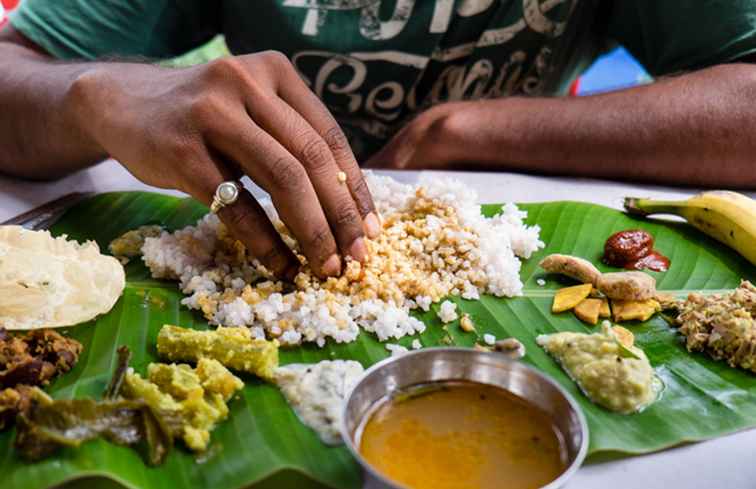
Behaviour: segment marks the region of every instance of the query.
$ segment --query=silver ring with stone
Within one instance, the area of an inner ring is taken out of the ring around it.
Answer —
[[[235,203],[238,199],[242,187],[238,182],[232,181],[228,181],[220,183],[216,189],[210,208],[211,213],[217,213],[226,206]]]

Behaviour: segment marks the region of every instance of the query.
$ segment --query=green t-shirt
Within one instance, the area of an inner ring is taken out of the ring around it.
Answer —
[[[407,120],[429,105],[455,100],[489,98],[513,95],[550,95],[563,93],[573,78],[613,41],[625,45],[655,76],[733,60],[756,51],[756,2],[749,0],[207,0],[24,0],[11,17],[11,24],[54,56],[65,59],[128,56],[167,58],[180,55],[222,32],[232,52],[239,54],[272,49],[285,52],[304,79],[337,117],[360,160],[373,152]]]

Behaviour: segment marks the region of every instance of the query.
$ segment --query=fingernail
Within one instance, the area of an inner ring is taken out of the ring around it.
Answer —
[[[367,257],[367,248],[363,238],[359,237],[350,245],[349,250],[349,255],[354,259],[360,262],[364,262]]]
[[[365,231],[368,237],[372,239],[376,238],[381,232],[381,226],[380,222],[378,218],[374,212],[370,212],[370,213],[366,215],[364,219],[364,223]]]
[[[341,270],[341,258],[336,254],[332,254],[324,263],[322,269],[322,273],[326,276],[336,276],[340,274]]]

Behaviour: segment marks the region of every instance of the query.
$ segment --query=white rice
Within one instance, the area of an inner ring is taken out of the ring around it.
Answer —
[[[494,335],[490,334],[484,334],[483,337],[484,342],[488,345],[494,345],[496,341],[496,337]]]
[[[418,307],[419,306],[422,310],[426,312],[430,310],[430,307],[432,303],[432,298],[428,296],[419,296],[414,299],[414,301]]]
[[[392,357],[395,356],[400,356],[408,352],[409,351],[407,348],[403,346],[398,344],[386,343],[385,346],[386,350],[390,351]]]
[[[407,296],[399,302],[374,298],[364,300],[315,287],[286,294],[276,282],[264,281],[268,274],[255,259],[233,267],[217,259],[223,228],[215,215],[209,213],[196,224],[172,233],[165,232],[157,238],[147,238],[142,249],[143,259],[154,277],[179,280],[181,290],[188,296],[181,302],[188,307],[202,311],[213,325],[249,327],[255,337],[276,337],[283,345],[310,342],[323,346],[329,338],[338,343],[355,341],[361,329],[373,333],[382,342],[422,333],[426,325],[409,314],[413,308],[428,311],[434,299],[428,295]],[[544,245],[538,238],[539,226],[526,226],[523,221],[527,214],[512,204],[504,204],[501,215],[491,218],[483,217],[474,191],[458,181],[445,179],[425,179],[419,184],[424,190],[426,198],[453,210],[463,231],[455,231],[462,240],[475,239],[479,246],[473,252],[477,263],[463,262],[460,269],[483,278],[476,285],[466,279],[450,290],[451,294],[474,300],[483,292],[499,296],[521,295],[523,286],[519,276],[522,258],[527,258]],[[390,178],[368,174],[366,178],[378,210],[385,220],[395,214],[403,212],[415,197],[418,186],[404,185]],[[425,225],[433,240],[447,232],[441,219],[429,214]],[[448,301],[441,305],[439,317],[457,319],[456,305]],[[262,204],[272,221],[281,224],[272,205],[267,201]],[[248,284],[254,284],[253,292],[267,291],[253,301],[246,295],[250,288]],[[288,245],[296,246],[292,239],[285,236]],[[423,246],[413,241],[412,246]]]
[[[441,304],[437,315],[443,323],[449,323],[458,319],[458,315],[456,312],[456,304],[450,301],[446,300]]]

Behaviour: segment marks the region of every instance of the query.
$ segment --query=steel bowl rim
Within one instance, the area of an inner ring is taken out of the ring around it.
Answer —
[[[347,410],[353,394],[365,381],[368,377],[387,365],[409,357],[448,352],[459,352],[476,356],[491,356],[496,355],[496,360],[513,363],[531,371],[537,377],[554,387],[564,398],[577,416],[579,428],[582,435],[579,449],[572,463],[555,479],[540,489],[556,489],[563,486],[581,467],[587,455],[589,443],[589,429],[585,415],[574,397],[562,387],[559,383],[535,368],[518,360],[514,360],[494,352],[487,352],[461,347],[432,347],[419,350],[406,352],[401,355],[388,357],[374,364],[367,369],[359,380],[346,395],[342,410],[342,417],[340,429],[342,437],[350,453],[359,463],[363,471],[367,472],[374,478],[390,487],[401,487],[395,482],[387,478],[375,469],[361,455],[347,427]]]

